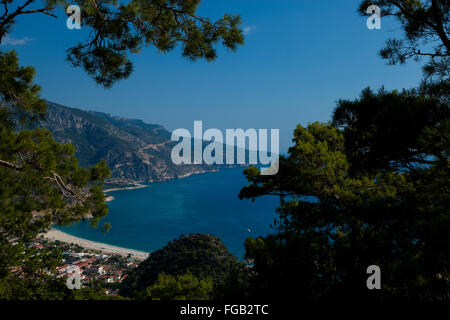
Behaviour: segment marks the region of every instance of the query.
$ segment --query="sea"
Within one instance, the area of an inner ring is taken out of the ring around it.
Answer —
[[[103,233],[97,228],[92,228],[86,220],[67,226],[59,226],[57,229],[78,237],[94,241],[137,250],[152,252],[164,246],[169,242],[183,235],[195,233],[204,233],[213,235],[220,238],[232,254],[241,259],[245,256],[244,242],[246,238],[264,236],[275,231],[271,226],[277,217],[276,209],[279,205],[279,198],[274,196],[265,196],[257,198],[253,201],[248,199],[239,200],[238,195],[241,188],[248,184],[242,172],[244,168],[233,168],[207,173],[197,174],[184,178],[152,183],[145,188],[129,190],[119,190],[108,193],[114,197],[114,201],[108,202],[109,210],[108,216],[99,223],[109,222],[112,226],[108,233]]]

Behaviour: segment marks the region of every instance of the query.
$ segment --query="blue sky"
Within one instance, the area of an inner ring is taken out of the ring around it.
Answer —
[[[296,124],[329,120],[337,100],[341,98],[353,99],[366,87],[378,88],[383,85],[389,89],[412,88],[421,80],[421,65],[413,62],[402,66],[389,66],[376,54],[388,37],[402,36],[399,26],[387,18],[382,18],[382,30],[369,30],[366,26],[366,18],[357,15],[358,0],[202,0],[200,15],[218,17],[227,12],[241,14],[247,32],[245,44],[235,52],[220,48],[218,60],[211,62],[200,61],[194,62],[180,56],[179,49],[167,54],[159,54],[151,47],[132,57],[135,70],[131,76],[107,90],[99,86],[80,69],[74,68],[65,61],[65,50],[86,36],[86,30],[67,30],[66,17],[60,12],[58,19],[43,15],[28,15],[19,19],[2,50],[17,49],[22,65],[33,65],[37,70],[36,82],[42,86],[42,97],[67,106],[105,112],[164,125],[167,129],[186,128],[193,132],[193,120],[202,120],[204,129],[211,128],[279,128],[281,150],[286,151],[291,142],[292,132]]]

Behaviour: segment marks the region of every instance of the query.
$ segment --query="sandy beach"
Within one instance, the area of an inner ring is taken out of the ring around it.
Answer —
[[[137,185],[129,187],[121,187],[106,189],[103,191],[105,195],[105,200],[106,202],[110,202],[114,200],[114,197],[106,193],[111,192],[125,190],[130,190],[144,188],[149,186],[147,185],[137,184]]]
[[[127,187],[120,187],[107,189],[103,190],[104,193],[116,191],[127,190],[131,190],[143,188],[147,187],[150,185],[136,184],[138,185]]]
[[[47,233],[43,234],[45,239],[54,240],[58,240],[67,243],[76,244],[84,248],[93,250],[97,250],[103,252],[107,254],[117,254],[123,256],[128,256],[129,253],[137,260],[145,260],[149,255],[149,253],[141,251],[125,248],[115,246],[107,244],[92,241],[73,236],[64,232],[54,229],[50,229]]]

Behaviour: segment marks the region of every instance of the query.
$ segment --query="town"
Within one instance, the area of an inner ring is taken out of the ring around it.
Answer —
[[[137,267],[140,261],[131,255],[125,257],[117,254],[108,254],[97,250],[87,249],[75,244],[66,243],[56,240],[50,240],[40,237],[35,240],[31,245],[37,249],[52,248],[57,248],[63,251],[63,257],[59,265],[56,269],[56,278],[70,277],[75,269],[80,270],[81,286],[86,286],[95,281],[100,281],[105,289],[105,294],[109,296],[114,296],[118,295],[119,286],[122,281],[128,276],[128,272]],[[20,274],[22,267],[11,267],[11,272],[15,274]]]

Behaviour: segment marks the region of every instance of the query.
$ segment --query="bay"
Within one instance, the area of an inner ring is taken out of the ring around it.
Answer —
[[[244,242],[247,237],[263,236],[275,230],[270,227],[277,215],[275,210],[279,203],[279,198],[269,196],[258,198],[253,202],[247,199],[241,200],[237,197],[240,189],[248,183],[242,173],[243,168],[235,168],[208,173],[193,175],[186,178],[154,183],[145,188],[132,190],[124,190],[109,192],[115,199],[108,203],[110,214],[100,222],[109,222],[112,226],[109,232],[105,234],[94,228],[90,227],[88,222],[84,221],[68,226],[62,226],[57,228],[72,235],[90,240],[132,249],[150,252],[157,250],[183,234],[200,233],[211,234],[220,238],[231,252],[241,259],[245,255]]]

